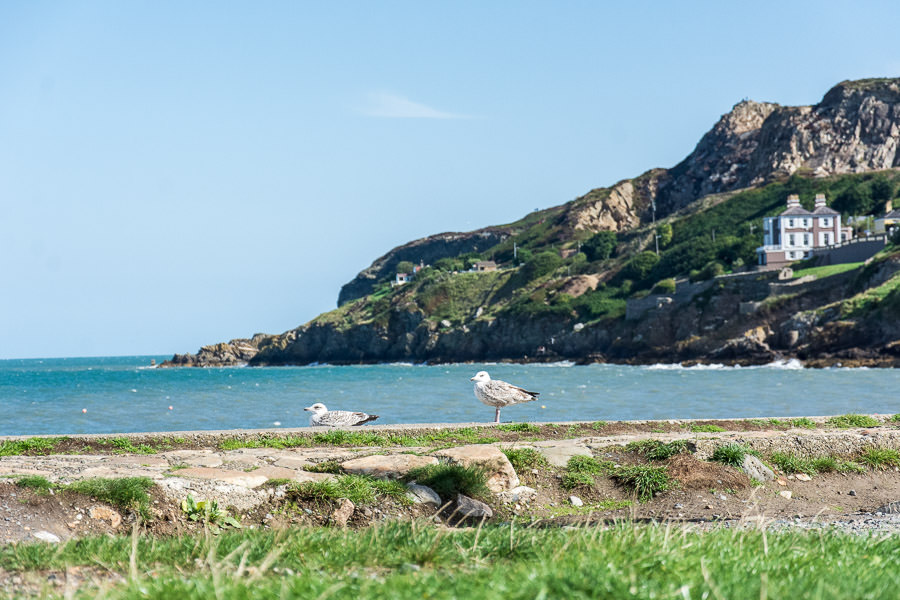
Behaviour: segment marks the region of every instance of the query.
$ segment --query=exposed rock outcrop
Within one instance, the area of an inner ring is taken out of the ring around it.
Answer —
[[[197,354],[175,354],[173,358],[161,364],[160,367],[178,367],[182,366],[205,367],[238,366],[248,364],[257,354],[261,343],[273,336],[259,333],[248,339],[234,339],[226,343],[218,343],[202,347]]]

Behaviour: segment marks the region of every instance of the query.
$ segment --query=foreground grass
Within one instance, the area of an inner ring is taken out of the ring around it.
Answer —
[[[900,537],[855,536],[831,532],[781,532],[722,530],[700,533],[662,526],[619,525],[612,528],[529,529],[515,523],[454,531],[414,523],[390,523],[358,532],[323,529],[227,532],[222,535],[163,539],[143,538],[90,538],[59,545],[37,544],[0,547],[0,568],[33,582],[42,597],[52,596],[46,573],[76,567],[94,568],[101,582],[82,582],[70,597],[139,598],[391,598],[701,598],[757,599],[774,598],[894,598],[900,582],[900,572],[890,566],[900,551]],[[123,583],[112,584],[110,572],[125,577]]]

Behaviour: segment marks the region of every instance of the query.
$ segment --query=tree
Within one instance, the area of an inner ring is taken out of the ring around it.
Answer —
[[[415,266],[413,262],[407,261],[399,261],[396,266],[396,273],[405,273],[410,274],[414,272]]]
[[[523,272],[527,280],[530,281],[550,273],[560,266],[562,260],[556,252],[548,251],[544,251],[535,255],[527,262],[523,265]]]
[[[669,245],[673,238],[673,229],[671,224],[667,223],[662,223],[657,228],[657,234],[659,237],[659,243],[661,247],[665,247]]]
[[[871,180],[870,185],[870,193],[872,201],[872,207],[876,212],[880,212],[884,209],[885,203],[893,198],[895,190],[895,186],[893,182],[883,175],[878,175]]]
[[[601,260],[607,259],[613,254],[617,241],[615,232],[609,231],[600,231],[582,244],[581,249],[590,261]]]
[[[653,251],[644,251],[633,258],[626,266],[626,271],[627,275],[636,280],[644,280],[659,261],[659,257]]]
[[[870,214],[873,206],[873,201],[870,191],[865,189],[860,185],[853,185],[839,194],[833,205],[834,209],[849,215],[865,215]]]

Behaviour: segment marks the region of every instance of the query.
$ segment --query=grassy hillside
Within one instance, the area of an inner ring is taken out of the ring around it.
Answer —
[[[656,223],[617,234],[566,229],[566,216],[583,200],[533,213],[508,226],[515,233],[486,252],[443,258],[419,272],[413,282],[392,288],[388,277],[380,281],[374,293],[317,318],[315,322],[336,324],[341,328],[368,322],[385,324],[392,311],[414,312],[437,323],[448,321],[454,325],[505,315],[521,317],[564,315],[587,322],[620,318],[624,313],[626,299],[648,294],[653,288],[670,292],[675,278],[705,279],[756,264],[756,248],[762,244],[762,218],[783,212],[788,194],[799,194],[802,204],[810,210],[816,193],[824,193],[831,207],[842,211],[844,221],[860,214],[881,214],[886,201],[895,197],[900,186],[900,172],[892,171],[817,179],[801,174],[761,188],[707,197]],[[479,273],[465,271],[475,260],[496,260],[499,271]],[[603,240],[613,240],[609,253],[602,250]],[[658,235],[659,255],[653,236]]]

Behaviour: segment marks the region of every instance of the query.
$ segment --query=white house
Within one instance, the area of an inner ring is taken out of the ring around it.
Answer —
[[[837,245],[850,239],[850,227],[842,228],[840,213],[826,206],[825,194],[816,194],[814,211],[808,211],[801,206],[799,196],[795,194],[788,196],[786,210],[777,216],[763,218],[764,245],[757,248],[758,262],[771,268],[778,267],[809,257],[811,250]]]

